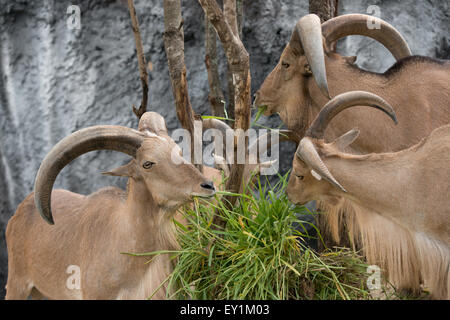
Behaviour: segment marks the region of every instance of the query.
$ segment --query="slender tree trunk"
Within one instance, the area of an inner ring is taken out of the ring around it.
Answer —
[[[242,39],[243,12],[243,0],[236,0],[235,4],[230,4],[230,1],[224,1],[224,13],[233,16],[236,21],[236,25],[232,28],[234,28],[233,32],[237,32],[239,34],[239,38]],[[230,64],[227,64],[227,78],[228,98],[229,102],[227,107],[227,111],[229,118],[234,119],[235,117],[235,91],[233,82],[233,78],[231,69]],[[230,126],[234,127],[234,123],[230,123]]]
[[[241,40],[243,35],[243,33],[242,35],[243,27],[244,16],[243,5],[243,0],[236,0],[236,12],[237,26],[239,37]]]
[[[181,13],[181,4],[180,0],[164,0],[163,4],[164,10],[164,24],[165,28],[164,35],[164,44],[168,62],[169,72],[171,80],[173,93],[175,101],[177,116],[183,128],[187,129],[190,133],[191,139],[191,161],[194,157],[193,149],[194,143],[194,112],[191,106],[188,93],[188,86],[186,76],[186,70],[184,56],[184,42],[183,21]]]
[[[135,115],[140,119],[142,115],[146,112],[147,108],[149,83],[148,77],[147,66],[145,56],[143,52],[143,46],[141,37],[139,29],[139,24],[134,5],[133,0],[128,0],[128,6],[130,14],[137,52],[138,63],[141,83],[142,87],[142,95],[143,93],[141,104],[138,110],[133,104],[132,109]]]
[[[318,15],[320,18],[322,23],[338,15],[338,0],[309,0],[309,12]]]
[[[213,116],[224,117],[225,115],[225,99],[221,87],[218,68],[217,48],[216,37],[216,32],[214,28],[207,17],[205,17],[205,63],[208,75],[208,79],[210,90],[209,96],[208,96]]]

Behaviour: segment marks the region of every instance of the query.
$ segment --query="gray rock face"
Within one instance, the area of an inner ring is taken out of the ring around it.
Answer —
[[[35,175],[43,158],[55,143],[75,130],[97,124],[115,124],[137,128],[137,121],[131,110],[131,104],[140,105],[141,92],[134,41],[126,1],[87,0],[77,1],[56,1],[0,0],[0,182],[0,296],[4,295],[7,271],[7,258],[4,234],[7,222],[23,199],[32,191]],[[380,17],[394,25],[408,41],[413,53],[432,57],[449,58],[449,3],[445,1],[383,1],[371,0],[360,1],[340,0],[340,13],[366,13],[369,5],[377,5],[380,9]],[[256,91],[277,61],[297,20],[308,12],[308,1],[288,1],[258,0],[245,2],[244,42],[251,58],[252,90]],[[160,113],[165,117],[169,131],[179,127],[175,112],[162,36],[164,27],[162,1],[136,0],[135,4],[139,19],[146,57],[154,65],[150,77],[149,109]],[[204,18],[202,9],[195,0],[183,1],[185,44],[185,56],[191,101],[196,113],[209,114],[207,73],[204,63]],[[115,152],[100,151],[84,155],[65,168],[56,181],[55,188],[64,188],[87,195],[105,185],[118,185],[124,187],[124,179],[102,176],[101,172],[125,163],[129,157]],[[373,71],[384,71],[395,61],[386,50],[375,41],[354,36],[340,42],[339,51],[347,55],[357,55],[359,65]],[[67,6],[77,4],[81,9],[81,30],[70,30],[67,26]],[[293,144],[282,144],[281,171],[286,172],[290,167],[294,150]],[[276,128],[281,122],[276,116],[259,120],[261,124]],[[225,71],[226,66],[223,58],[220,66],[224,93],[226,89]]]

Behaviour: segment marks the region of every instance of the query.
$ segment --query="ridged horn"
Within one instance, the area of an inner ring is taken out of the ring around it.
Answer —
[[[351,35],[358,35],[370,37],[384,45],[392,54],[395,58],[397,60],[410,56],[412,54],[406,41],[402,36],[392,25],[381,19],[376,17],[363,14],[346,14],[330,19],[322,24],[322,33],[329,48],[332,43],[344,37]],[[369,29],[368,25],[376,25],[380,26],[377,28]]]
[[[333,118],[342,111],[353,106],[366,106],[378,109],[386,113],[397,125],[397,119],[394,111],[390,104],[380,97],[372,93],[364,91],[349,91],[341,94],[335,97],[326,104],[321,110],[306,132],[305,136],[319,139],[323,139],[325,131],[328,125]]]
[[[202,120],[202,123],[203,131],[210,129],[216,129],[222,132],[222,140],[223,152],[225,155],[226,151],[226,143],[227,131],[230,130],[234,133],[234,130],[228,125],[224,122],[220,120],[214,118],[210,118]]]
[[[305,54],[307,60],[312,72],[314,78],[321,92],[328,98],[330,98],[327,81],[324,54],[322,32],[320,18],[314,14],[310,14],[299,19],[291,35],[290,46],[293,50],[299,54]]]
[[[136,157],[136,152],[144,139],[145,135],[135,130],[121,126],[102,125],[90,127],[77,131],[64,138],[51,149],[42,162],[37,174],[34,187],[34,191],[35,205],[43,219],[50,224],[54,224],[51,208],[51,194],[54,182],[60,172],[66,165],[79,156],[88,152],[96,150],[113,150],[125,153],[133,157]]]
[[[332,184],[340,189],[344,192],[346,192],[345,188],[335,179],[326,166],[320,157],[311,140],[307,136],[301,140],[297,150],[296,155],[300,157],[300,159],[308,165],[314,170],[322,177],[328,181]]]

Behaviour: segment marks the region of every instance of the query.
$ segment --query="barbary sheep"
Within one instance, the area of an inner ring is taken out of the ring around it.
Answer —
[[[36,178],[34,191],[20,205],[8,224],[6,234],[8,253],[8,275],[6,299],[26,299],[30,294],[34,297],[45,297],[51,299],[146,299],[162,285],[152,298],[159,299],[165,298],[167,288],[163,283],[174,267],[168,254],[157,255],[147,264],[148,257],[132,257],[120,253],[127,252],[137,253],[164,250],[174,250],[178,248],[172,218],[180,206],[191,201],[193,197],[212,197],[215,193],[214,184],[183,158],[179,146],[168,136],[164,120],[159,114],[148,112],[141,117],[138,131],[126,127],[105,125],[89,127],[73,133],[62,140],[48,153],[41,165]],[[115,187],[107,187],[87,196],[64,190],[51,190],[57,175],[67,164],[79,156],[91,151],[105,149],[119,151],[134,157],[128,164],[106,173],[111,175],[128,177],[127,192]],[[79,282],[69,283],[75,276],[79,276]],[[77,270],[78,274],[67,274]],[[38,213],[46,220],[41,219]]]
[[[292,171],[287,188],[288,197],[293,203],[302,204],[312,200],[325,200],[331,203],[337,202],[344,198],[355,206],[356,223],[361,233],[362,248],[366,254],[369,263],[376,264],[386,271],[391,281],[400,288],[418,291],[422,283],[429,290],[434,298],[450,299],[450,197],[450,125],[443,126],[434,130],[430,135],[412,147],[393,153],[373,153],[365,155],[358,155],[347,153],[343,150],[358,137],[360,131],[353,129],[329,143],[324,141],[324,134],[331,120],[344,110],[354,106],[370,106],[384,111],[396,122],[395,113],[388,103],[376,95],[366,92],[355,91],[338,95],[324,107],[315,119],[300,142],[294,158]],[[383,231],[385,223],[378,223],[380,217],[389,220],[395,227]]]

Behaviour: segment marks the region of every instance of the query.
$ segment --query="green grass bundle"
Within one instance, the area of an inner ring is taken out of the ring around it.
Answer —
[[[300,213],[311,213],[304,207],[295,207],[288,200],[285,194],[287,174],[270,190],[258,183],[256,196],[240,195],[236,205],[229,211],[222,201],[215,205],[204,202],[197,202],[196,209],[185,209],[185,216],[189,223],[187,227],[177,222],[181,250],[173,253],[177,263],[173,272],[166,282],[173,290],[170,299],[351,299],[366,298],[368,294],[363,288],[367,277],[366,266],[357,254],[346,249],[327,251],[318,254],[304,244],[307,235],[303,229],[298,230],[293,225],[302,226],[305,222],[296,217]],[[215,211],[228,221],[224,230],[212,224]]]

